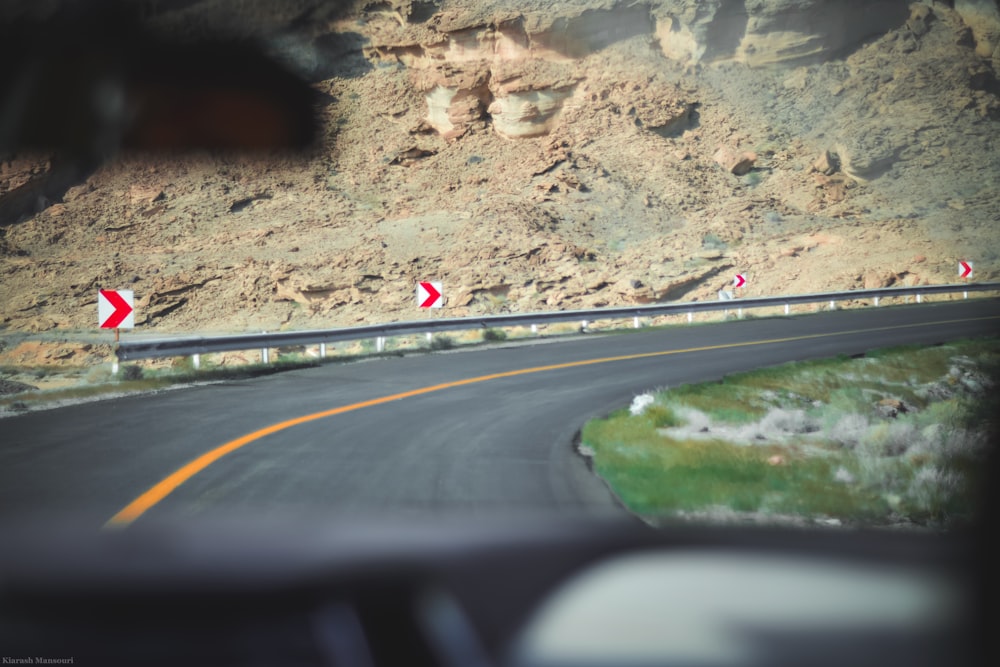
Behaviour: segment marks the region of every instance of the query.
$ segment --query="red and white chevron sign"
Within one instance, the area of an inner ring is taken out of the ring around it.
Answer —
[[[98,301],[98,318],[100,327],[113,329],[122,328],[135,328],[134,301],[133,290],[99,290]]]
[[[746,277],[742,274],[735,274],[733,284],[734,288],[738,288],[743,287],[746,283]]]
[[[973,274],[973,262],[963,260],[959,262],[958,273],[959,271],[959,277],[965,279],[971,278]]]
[[[420,282],[417,286],[417,303],[420,308],[441,308],[443,305],[443,287],[441,282]]]

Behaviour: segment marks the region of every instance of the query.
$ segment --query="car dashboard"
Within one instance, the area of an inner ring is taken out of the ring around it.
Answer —
[[[80,522],[19,521],[3,531],[11,538],[0,554],[0,645],[5,656],[72,658],[72,664],[325,665],[371,667],[389,665],[545,667],[679,665],[974,665],[981,651],[974,540],[969,536],[910,532],[677,526],[654,530],[636,521],[534,516],[496,519],[302,521],[146,521],[125,530],[86,531]]]

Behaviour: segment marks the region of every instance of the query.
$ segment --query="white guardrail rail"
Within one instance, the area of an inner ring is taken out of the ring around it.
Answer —
[[[577,321],[585,328],[589,321],[635,318],[636,328],[643,317],[690,314],[711,311],[725,311],[784,306],[786,315],[793,304],[829,303],[832,310],[837,302],[871,299],[876,307],[882,298],[916,296],[919,303],[925,295],[961,293],[967,298],[969,292],[1000,291],[1000,282],[978,283],[870,289],[771,297],[761,297],[699,302],[676,302],[646,305],[518,314],[508,314],[400,322],[333,329],[193,337],[183,337],[121,341],[116,348],[116,356],[120,361],[179,356],[190,356],[228,351],[262,349],[265,362],[269,348],[302,346],[413,334],[479,329],[489,329]]]

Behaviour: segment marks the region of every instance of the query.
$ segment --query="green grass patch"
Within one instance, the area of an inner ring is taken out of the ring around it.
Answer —
[[[764,399],[760,398],[757,390],[734,383],[728,378],[720,382],[697,385],[684,385],[662,395],[665,403],[693,408],[705,413],[714,419],[728,423],[745,423],[753,421],[766,413],[767,405]]]
[[[643,415],[656,428],[663,428],[680,426],[683,422],[670,407],[663,405],[655,404],[648,407],[644,410]]]
[[[628,507],[641,515],[653,515],[723,506],[739,511],[822,515],[846,519],[860,517],[873,518],[888,510],[887,502],[874,492],[857,492],[834,480],[834,473],[843,462],[840,457],[801,458],[778,465],[771,464],[768,459],[783,452],[781,448],[736,445],[720,441],[676,440],[659,434],[651,420],[631,416],[626,413],[587,423],[581,441],[593,450],[595,468]]]
[[[927,348],[905,347],[882,350],[856,359],[845,357],[794,363],[728,376],[716,382],[682,386],[657,393],[654,402],[636,416],[625,409],[586,424],[580,437],[583,450],[593,457],[593,466],[631,510],[643,516],[658,516],[723,507],[740,512],[834,517],[850,522],[872,525],[905,519],[915,523],[948,524],[970,520],[980,486],[984,453],[983,424],[996,419],[983,391],[968,390],[969,382],[989,383],[988,377],[1000,378],[1000,338],[986,338]],[[709,436],[683,429],[685,410],[699,410],[710,423]],[[878,405],[882,398],[904,401],[905,410],[889,417]],[[808,430],[781,424],[810,423]],[[765,432],[765,437],[738,434]]]

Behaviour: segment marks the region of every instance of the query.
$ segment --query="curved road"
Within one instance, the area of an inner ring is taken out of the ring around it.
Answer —
[[[572,438],[586,420],[628,403],[635,393],[651,388],[719,378],[722,374],[794,360],[855,353],[887,345],[942,342],[960,337],[995,334],[1000,330],[1000,300],[980,300],[915,306],[830,312],[798,317],[751,320],[552,342],[543,342],[319,367],[241,381],[205,385],[26,414],[0,421],[0,518],[49,512],[74,513],[98,526],[110,520],[124,525],[143,516],[291,512],[424,514],[448,511],[549,510],[620,512],[610,494],[573,451]]]

